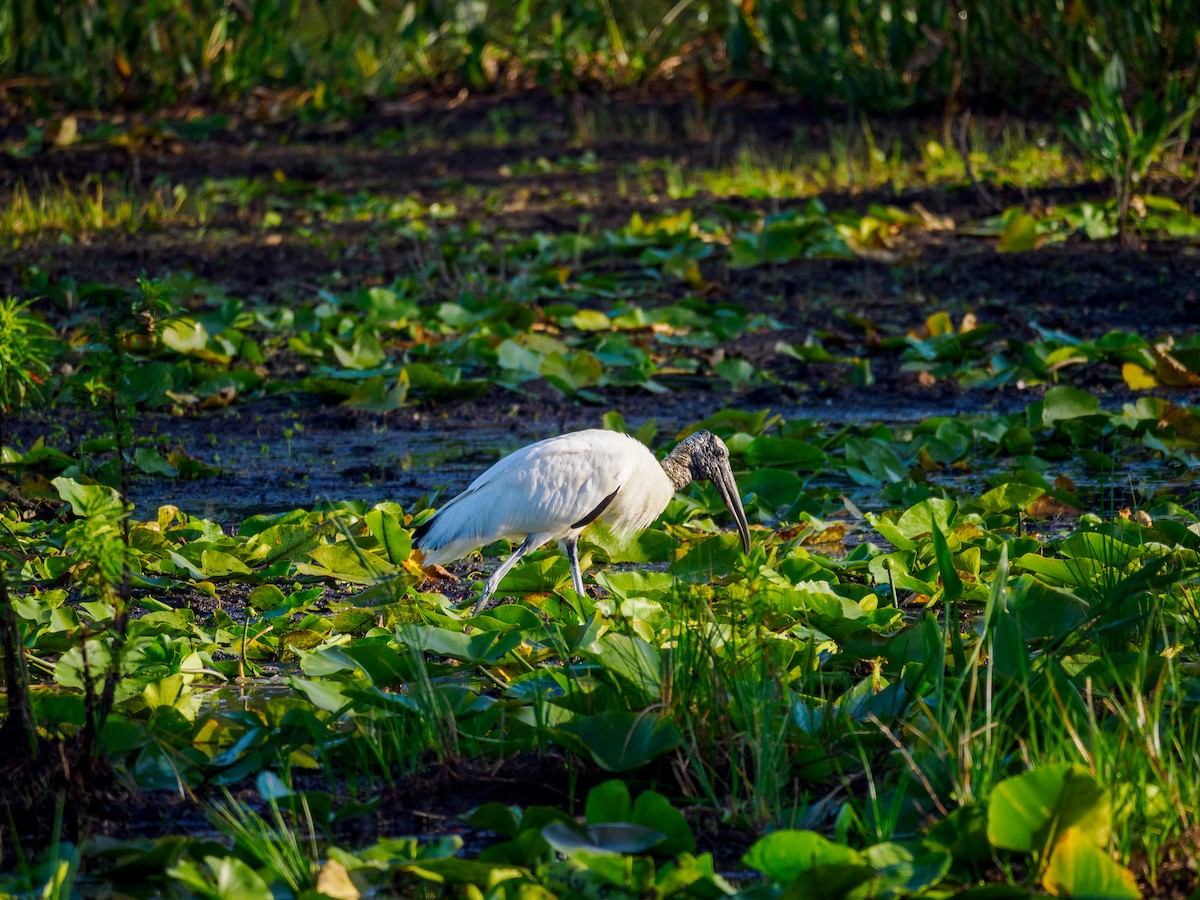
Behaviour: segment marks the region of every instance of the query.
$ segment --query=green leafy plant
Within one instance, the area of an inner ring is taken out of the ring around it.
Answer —
[[[1088,105],[1079,111],[1077,123],[1064,129],[1070,140],[1102,166],[1113,185],[1116,197],[1117,234],[1126,245],[1131,241],[1130,212],[1149,169],[1174,147],[1186,145],[1194,117],[1200,109],[1200,81],[1189,82],[1182,78],[1170,78],[1161,90],[1144,90],[1135,105],[1130,109],[1125,98],[1127,91],[1126,69],[1119,54],[1114,53],[1097,77],[1071,70],[1073,86],[1086,98]]]
[[[31,398],[38,395],[49,367],[51,329],[29,313],[32,302],[20,302],[8,296],[0,304],[0,448],[4,443],[6,418]],[[13,609],[9,580],[10,565],[20,565],[9,554],[0,554],[0,651],[4,657],[4,680],[8,703],[4,724],[0,734],[15,746],[22,747],[31,758],[36,757],[38,745],[29,691],[29,683],[21,631]]]

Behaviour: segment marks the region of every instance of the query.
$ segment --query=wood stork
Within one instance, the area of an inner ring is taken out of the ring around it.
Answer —
[[[749,529],[724,442],[708,431],[698,431],[680,442],[661,463],[637,439],[615,431],[592,429],[570,433],[536,442],[502,458],[415,530],[414,538],[424,566],[457,560],[478,548],[501,538],[522,538],[522,542],[487,580],[472,614],[486,607],[503,578],[523,556],[555,539],[563,543],[569,560],[575,592],[584,594],[577,547],[579,534],[600,516],[617,532],[633,532],[649,526],[664,510],[674,494],[695,480],[710,480],[734,517],[745,551],[750,549]]]

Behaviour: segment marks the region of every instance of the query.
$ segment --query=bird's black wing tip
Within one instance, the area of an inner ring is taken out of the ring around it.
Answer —
[[[420,549],[424,538],[428,533],[436,517],[436,513],[412,531],[413,546]]]

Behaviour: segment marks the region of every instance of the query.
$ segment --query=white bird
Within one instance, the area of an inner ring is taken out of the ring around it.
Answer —
[[[660,464],[648,448],[634,438],[618,432],[593,429],[565,434],[533,443],[499,460],[414,532],[415,545],[422,555],[422,566],[455,561],[482,546],[504,537],[523,541],[487,580],[472,614],[486,607],[503,578],[522,557],[552,540],[562,541],[569,559],[575,592],[585,593],[576,546],[581,532],[600,516],[619,534],[645,529],[663,512],[674,494],[695,480],[710,480],[733,515],[746,553],[750,548],[749,529],[724,442],[708,431],[699,431],[682,440]]]

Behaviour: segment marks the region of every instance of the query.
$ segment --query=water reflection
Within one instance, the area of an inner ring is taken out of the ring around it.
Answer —
[[[262,679],[246,679],[240,682],[217,686],[196,688],[194,693],[200,697],[200,712],[218,714],[247,711],[264,712],[269,702],[274,699],[297,696],[288,683],[279,679],[264,678]]]

